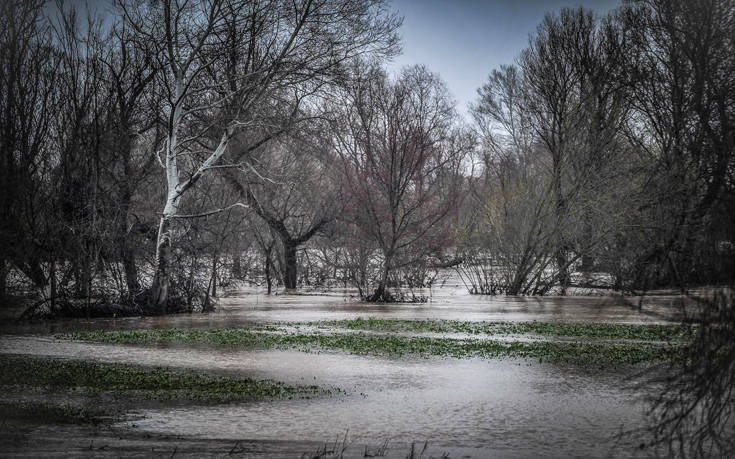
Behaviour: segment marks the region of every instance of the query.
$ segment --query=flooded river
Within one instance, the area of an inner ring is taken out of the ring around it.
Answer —
[[[173,317],[62,321],[41,325],[7,327],[0,339],[0,353],[189,369],[214,374],[272,379],[291,384],[311,384],[345,389],[346,394],[303,399],[143,409],[136,413],[141,418],[118,425],[151,435],[170,435],[188,439],[247,440],[263,446],[260,452],[267,456],[268,445],[279,445],[277,455],[299,457],[309,442],[328,442],[347,432],[355,455],[362,457],[364,445],[394,444],[393,452],[404,457],[409,443],[429,441],[432,454],[448,453],[452,457],[523,457],[544,456],[625,457],[649,454],[639,449],[640,439],[617,435],[623,431],[642,429],[646,424],[644,397],[655,393],[655,386],[642,393],[631,386],[630,377],[644,368],[636,366],[593,368],[578,365],[545,363],[535,359],[473,359],[358,356],[339,351],[315,353],[277,350],[250,350],[198,345],[116,345],[57,340],[51,334],[69,330],[159,328],[226,328],[263,322],[329,320],[359,317],[452,319],[470,321],[480,320],[657,323],[677,320],[677,301],[669,296],[649,296],[641,303],[606,297],[527,298],[469,296],[450,286],[434,293],[430,302],[419,305],[363,305],[344,292],[321,295],[267,296],[255,291],[241,292],[224,299],[218,312]]]
[[[257,323],[296,322],[349,319],[359,317],[369,317],[408,319],[440,319],[470,321],[519,321],[637,323],[676,323],[681,317],[681,298],[668,292],[637,297],[601,296],[567,296],[563,297],[495,296],[469,295],[464,287],[455,282],[440,288],[420,290],[416,294],[427,296],[427,303],[380,304],[359,302],[354,291],[349,289],[326,292],[315,292],[292,295],[275,294],[267,295],[258,289],[249,288],[231,291],[223,298],[215,312],[204,314],[186,314],[158,317],[131,317],[112,319],[90,319],[58,320],[47,323],[19,325],[7,322],[0,325],[0,334],[41,334],[88,330],[111,330],[165,328],[230,328],[251,325]]]

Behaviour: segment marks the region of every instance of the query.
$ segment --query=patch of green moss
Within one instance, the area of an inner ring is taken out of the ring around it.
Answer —
[[[172,371],[163,368],[145,369],[127,365],[74,361],[63,361],[32,359],[0,356],[0,386],[39,387],[137,393],[147,396],[165,399],[175,398],[190,399],[221,400],[272,398],[286,398],[317,395],[329,392],[316,386],[289,386],[279,382],[270,380],[238,379]]]
[[[511,322],[478,322],[443,320],[420,320],[386,319],[368,317],[345,320],[327,321],[311,323],[285,323],[281,325],[300,326],[316,326],[322,328],[342,328],[346,329],[403,332],[463,333],[481,335],[509,335],[532,334],[551,336],[661,341],[679,340],[691,337],[692,327],[677,325],[638,324],[590,323]]]
[[[259,348],[296,349],[308,352],[322,350],[340,350],[360,355],[399,356],[409,355],[420,356],[440,356],[460,358],[494,358],[509,357],[532,358],[547,358],[555,360],[576,360],[592,363],[632,363],[671,359],[680,353],[678,346],[664,346],[653,344],[613,344],[607,343],[520,341],[510,342],[474,339],[461,340],[449,338],[413,337],[394,335],[377,335],[360,333],[340,334],[305,333],[264,333],[241,329],[221,330],[166,330],[78,332],[71,335],[72,339],[120,343],[174,342],[189,343],[193,342]]]

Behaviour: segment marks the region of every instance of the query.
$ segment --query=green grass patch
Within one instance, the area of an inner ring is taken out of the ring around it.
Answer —
[[[445,320],[420,320],[382,319],[370,317],[345,320],[325,321],[310,323],[285,323],[281,325],[300,326],[314,326],[322,328],[336,328],[396,332],[463,333],[477,335],[511,335],[534,334],[546,336],[577,337],[608,339],[623,339],[657,341],[683,340],[692,336],[693,329],[689,326],[644,324],[580,323],[516,322],[476,322]]]
[[[36,387],[136,393],[161,399],[179,398],[183,399],[228,400],[305,397],[331,392],[316,386],[289,386],[279,382],[270,380],[239,379],[173,371],[161,368],[144,369],[128,365],[73,361],[43,360],[0,356],[0,386]]]
[[[307,352],[322,350],[339,350],[360,355],[399,356],[439,356],[459,358],[494,358],[511,357],[582,361],[588,363],[632,363],[672,359],[680,352],[678,346],[664,346],[656,344],[624,344],[569,342],[509,342],[474,339],[461,340],[449,338],[415,337],[392,335],[377,335],[360,333],[340,334],[305,333],[265,333],[243,329],[221,330],[158,330],[77,332],[69,335],[72,339],[116,343],[141,343],[164,342],[197,343],[258,348],[295,349]]]

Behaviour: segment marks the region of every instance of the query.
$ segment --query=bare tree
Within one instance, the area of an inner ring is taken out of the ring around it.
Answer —
[[[559,16],[547,15],[519,60],[520,68],[505,66],[491,73],[486,84],[478,90],[479,99],[472,112],[484,142],[480,148],[483,179],[473,186],[476,208],[468,223],[467,242],[485,248],[479,255],[470,248],[465,273],[471,278],[493,282],[474,290],[522,294],[543,294],[558,285],[563,295],[571,284],[571,269],[578,264],[580,270],[591,270],[601,262],[601,249],[622,226],[626,199],[621,199],[630,189],[621,178],[629,172],[627,142],[622,132],[630,110],[627,99],[629,84],[621,69],[629,53],[624,26],[612,16],[598,21],[589,10],[563,9]]]
[[[155,77],[160,68],[150,44],[135,39],[135,35],[123,24],[117,24],[111,29],[109,41],[113,51],[101,60],[106,68],[106,84],[109,88],[110,102],[106,122],[111,131],[108,135],[111,160],[104,167],[105,174],[110,183],[110,191],[114,196],[114,220],[117,224],[116,236],[119,243],[119,257],[123,266],[128,296],[138,293],[141,287],[136,260],[135,224],[133,214],[134,199],[142,183],[152,174],[155,163],[155,150],[160,147],[163,134],[156,109],[161,102],[154,87]]]
[[[461,162],[472,146],[472,139],[456,126],[454,110],[443,83],[436,76],[422,67],[406,68],[396,81],[390,81],[382,70],[373,66],[363,67],[357,65],[351,84],[345,89],[345,100],[336,139],[336,148],[342,159],[346,183],[351,199],[349,211],[350,218],[368,241],[374,244],[381,256],[381,267],[375,290],[367,299],[374,301],[390,301],[392,297],[388,289],[389,275],[396,269],[415,263],[430,254],[437,254],[448,245],[450,234],[446,219],[455,211],[460,200]]]
[[[549,250],[554,232],[552,216],[553,201],[537,137],[532,126],[532,113],[527,109],[523,73],[515,66],[505,66],[491,72],[486,84],[478,90],[479,100],[473,108],[473,115],[483,140],[479,149],[482,179],[471,187],[475,207],[465,224],[463,263],[458,269],[474,293],[490,293],[525,294],[541,292],[549,284],[544,276],[550,263]]]
[[[649,280],[655,283],[674,284],[711,280],[724,275],[720,280],[729,281],[733,271],[717,273],[713,260],[723,257],[731,258],[731,253],[718,253],[717,242],[732,237],[731,225],[726,224],[732,192],[733,149],[735,145],[735,83],[731,75],[735,72],[734,48],[735,24],[733,1],[723,0],[698,2],[650,0],[635,3],[625,12],[637,53],[630,59],[629,72],[638,75],[636,90],[630,95],[638,116],[630,128],[637,147],[651,165],[645,188],[645,212],[650,230],[645,232],[636,257],[638,284],[645,286]]]
[[[267,171],[267,177],[246,171],[242,180],[233,181],[233,185],[255,213],[267,224],[280,240],[283,252],[282,264],[284,285],[287,290],[297,289],[297,249],[306,243],[335,218],[339,208],[340,192],[334,166],[335,159],[329,150],[329,144],[323,132],[315,132],[312,128],[303,133],[303,125],[298,136],[292,135],[279,141],[270,142],[257,157],[259,169]]]
[[[616,213],[607,209],[600,212],[597,197],[614,188],[612,178],[615,173],[623,143],[621,132],[629,110],[627,99],[627,79],[622,69],[629,55],[625,29],[612,16],[597,21],[591,11],[580,8],[562,10],[559,16],[547,15],[529,46],[521,55],[520,64],[524,78],[524,105],[529,114],[530,124],[549,156],[550,186],[554,210],[552,245],[556,274],[563,295],[570,284],[570,267],[579,259],[589,266],[593,263],[589,253],[606,235],[594,233],[593,229],[608,226],[594,220]]]
[[[75,8],[61,9],[52,20],[54,42],[59,58],[59,78],[56,90],[58,108],[54,122],[53,144],[59,152],[59,162],[54,174],[54,216],[65,224],[56,226],[54,246],[55,252],[49,272],[52,281],[56,278],[55,262],[68,263],[65,270],[71,274],[63,276],[63,280],[74,280],[62,283],[65,290],[72,287],[66,296],[86,299],[85,310],[89,314],[93,285],[102,250],[109,236],[105,222],[100,217],[104,206],[102,166],[105,159],[104,143],[106,127],[104,121],[109,100],[105,92],[104,69],[101,60],[110,49],[103,38],[99,23],[93,16],[79,17]]]
[[[54,111],[54,91],[58,66],[51,43],[51,32],[41,16],[42,1],[13,1],[0,4],[0,108],[0,207],[0,296],[5,294],[7,276],[12,266],[21,270],[39,288],[44,289],[48,284],[41,265],[47,257],[48,242],[43,217],[47,214],[43,211],[47,191],[39,177],[39,172],[47,171],[49,130]]]

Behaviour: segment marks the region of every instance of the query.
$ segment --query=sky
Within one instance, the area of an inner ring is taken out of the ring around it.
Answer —
[[[442,77],[457,102],[457,110],[466,116],[468,103],[475,102],[478,88],[485,82],[490,71],[504,64],[512,64],[521,51],[528,43],[529,38],[548,11],[558,11],[564,7],[585,6],[601,16],[620,5],[621,0],[393,0],[393,7],[405,18],[400,33],[403,39],[403,54],[389,64],[389,69],[394,72],[407,65],[422,64]]]

